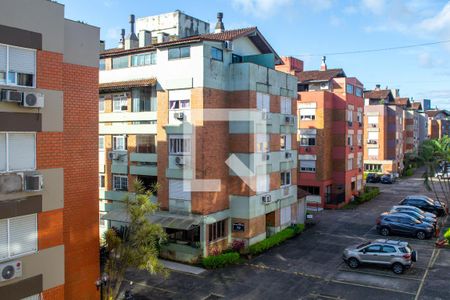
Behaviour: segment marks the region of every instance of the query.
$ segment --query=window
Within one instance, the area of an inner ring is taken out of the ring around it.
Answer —
[[[358,133],[357,136],[357,144],[358,146],[362,146],[362,134]]]
[[[348,171],[353,169],[353,158],[349,158],[347,161],[347,169]]]
[[[357,114],[357,121],[358,123],[362,123],[362,112],[358,111]]]
[[[36,60],[36,51],[33,49],[27,49],[4,45],[0,45],[0,83],[4,84],[13,85],[35,87]]]
[[[349,146],[353,146],[353,135],[349,134],[347,137],[347,145]]]
[[[105,176],[104,174],[100,174],[99,177],[99,187],[101,188],[105,188]]]
[[[347,110],[347,121],[349,122],[353,122],[353,111],[351,110]]]
[[[140,66],[151,65],[156,64],[156,52],[148,52],[150,53],[146,53],[134,55],[131,56],[131,66]]]
[[[9,172],[31,170],[35,170],[36,158],[36,140],[35,133],[0,133],[0,172]]]
[[[175,59],[184,58],[190,57],[190,46],[184,46],[186,47],[169,48],[168,51],[168,59],[171,60]]]
[[[210,242],[213,241],[223,238],[227,236],[227,220],[224,220],[211,224],[208,225],[209,240]]]
[[[284,171],[280,173],[281,181],[281,186],[287,186],[291,185],[291,171]]]
[[[395,248],[392,246],[385,246],[387,245],[383,246],[382,251],[384,253],[393,253],[397,252]]]
[[[6,219],[0,219],[0,261],[12,258],[37,251],[37,215],[34,214]]]
[[[156,89],[153,85],[152,87],[140,88],[136,88],[132,89],[132,111],[135,112],[141,112],[156,111],[157,109]]]
[[[291,206],[287,206],[280,209],[280,223],[281,225],[290,224],[291,222]]]
[[[123,56],[121,57],[113,57],[112,60],[112,69],[128,68],[128,56]]]
[[[99,99],[99,112],[104,112],[105,110],[105,98],[104,96],[100,96]]]
[[[185,109],[189,109],[190,107],[190,100],[188,99],[184,100],[173,100],[169,101],[169,108],[170,110]]]
[[[316,170],[316,161],[314,160],[301,160],[300,159],[299,164],[300,171],[307,172],[315,172]]]
[[[320,187],[310,186],[299,186],[299,188],[311,194],[312,195],[320,195]]]
[[[127,150],[127,145],[126,136],[120,135],[122,136],[113,136],[113,150],[119,151],[123,151]]]
[[[280,99],[280,106],[281,104],[280,110],[281,114],[291,114],[291,98],[286,97],[282,96]]]
[[[362,97],[363,91],[361,88],[356,87],[355,90],[355,95],[358,97]]]
[[[256,178],[256,185],[257,189],[256,192],[258,193],[262,193],[269,192],[270,190],[270,175],[257,175]]]
[[[300,134],[299,141],[300,139],[300,146],[315,146],[316,144],[316,135],[314,134]]]
[[[189,201],[191,200],[191,185],[190,181],[186,180],[180,180],[170,179],[169,182],[169,198],[171,199],[175,199]]]
[[[368,116],[368,123],[371,124],[378,124],[378,116]]]
[[[300,120],[315,120],[316,113],[316,109],[314,108],[303,108],[301,109],[300,110]]]
[[[125,175],[113,175],[113,189],[116,191],[128,191],[128,177]]]
[[[103,136],[99,136],[99,150],[105,150],[105,143],[104,145],[105,137]]]
[[[350,94],[354,94],[353,93],[354,86],[350,84],[347,84],[346,87],[346,93]]]
[[[379,245],[372,245],[366,248],[365,249],[366,253],[377,253],[381,252],[381,246]]]
[[[219,49],[215,47],[212,47],[211,50],[211,57],[213,60],[222,61],[223,61],[223,50]]]
[[[291,150],[291,143],[292,137],[289,133],[288,135],[283,134],[281,135],[280,136],[280,149],[283,150]]]
[[[378,153],[378,148],[369,148],[367,149],[368,153],[368,156],[371,157],[378,157],[379,151]]]
[[[232,54],[232,63],[242,63],[242,56],[234,54]]]
[[[125,93],[123,94],[117,94],[113,95],[113,112],[116,112],[127,111],[128,107],[127,106],[127,97]]]
[[[265,93],[257,92],[257,109],[261,110],[265,112],[270,112],[270,95]]]
[[[105,70],[105,59],[100,59],[99,62],[99,70]]]
[[[256,134],[256,152],[269,152],[270,150],[270,138],[269,134]]]
[[[137,139],[136,144],[136,152],[139,153],[156,153],[156,135],[137,135],[136,137]]]
[[[190,137],[175,135],[177,136],[170,136],[169,139],[169,154],[175,155],[182,154],[190,154],[191,150],[191,139]]]
[[[358,153],[357,160],[357,167],[360,168],[362,167],[362,153]]]

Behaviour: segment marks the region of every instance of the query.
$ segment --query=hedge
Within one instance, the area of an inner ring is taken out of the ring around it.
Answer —
[[[376,197],[380,193],[378,187],[365,187],[365,192],[363,193],[359,196],[355,198],[355,202],[359,204],[369,201]]]
[[[450,243],[450,228],[448,228],[444,234],[444,238]]]
[[[261,253],[271,248],[280,244],[284,241],[291,238],[300,233],[304,230],[304,224],[298,224],[289,227],[262,241],[250,246],[249,249],[249,253],[252,255],[256,255]]]
[[[202,259],[202,263],[205,268],[210,269],[214,269],[224,267],[228,265],[235,264],[239,262],[240,260],[240,254],[236,252],[227,252],[229,253],[225,253],[218,255],[213,256],[209,256],[207,257]]]

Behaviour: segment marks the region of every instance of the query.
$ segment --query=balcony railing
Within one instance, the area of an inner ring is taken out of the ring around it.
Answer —
[[[371,139],[367,141],[367,144],[378,144],[378,140]]]

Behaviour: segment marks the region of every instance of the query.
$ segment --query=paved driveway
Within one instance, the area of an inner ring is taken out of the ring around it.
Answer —
[[[345,247],[360,240],[380,238],[375,229],[374,222],[379,213],[386,210],[409,194],[418,193],[433,195],[426,192],[421,179],[416,177],[398,181],[393,185],[380,185],[382,192],[377,198],[352,210],[325,211],[316,219],[317,224],[299,236],[241,265],[195,275],[173,272],[166,278],[151,276],[143,272],[130,272],[127,277],[134,282],[133,292],[136,299],[322,299],[450,299],[450,250],[435,250],[434,239],[421,241],[403,236],[419,254],[419,261],[413,268],[398,276],[388,269],[372,267],[361,267],[356,270],[350,269],[341,259],[342,252]]]

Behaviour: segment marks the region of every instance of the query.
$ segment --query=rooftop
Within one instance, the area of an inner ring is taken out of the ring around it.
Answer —
[[[296,73],[300,83],[304,83],[318,81],[329,81],[334,78],[339,77],[344,77],[346,76],[343,70],[344,69],[329,69],[327,70],[321,71],[317,70],[300,72]]]
[[[380,100],[388,98],[391,94],[392,95],[390,90],[386,89],[387,90],[377,90],[365,91],[364,94],[364,98],[369,99],[378,99]]]

